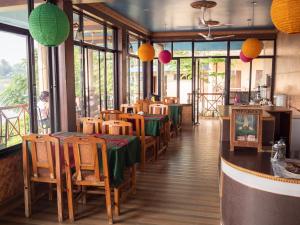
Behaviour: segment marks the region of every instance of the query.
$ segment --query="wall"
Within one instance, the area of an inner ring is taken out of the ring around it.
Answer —
[[[0,183],[0,215],[6,211],[7,204],[9,204],[17,198],[22,196],[23,194],[23,183],[22,160],[22,152],[21,150],[17,150],[16,152],[9,153],[9,155],[0,155],[0,178],[1,176]]]
[[[275,94],[285,94],[289,95],[290,105],[300,109],[300,34],[294,35],[289,35],[279,32],[277,40],[277,52],[276,73],[275,90]],[[300,114],[300,113],[294,110],[294,115]]]

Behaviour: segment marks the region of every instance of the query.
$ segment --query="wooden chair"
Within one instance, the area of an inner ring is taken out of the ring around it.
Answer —
[[[102,133],[106,134],[117,135],[133,135],[133,132],[132,123],[128,122],[126,122],[118,120],[112,120],[108,121],[103,121],[102,124]]]
[[[140,107],[140,111],[143,111],[145,113],[149,113],[149,105],[153,103],[151,100],[144,99],[146,100],[139,100],[135,103],[138,104]]]
[[[168,115],[168,105],[162,104],[152,104],[149,106],[149,110],[150,114],[157,114],[164,115]],[[161,131],[161,138],[163,141],[166,146],[170,138],[170,133],[171,127],[172,125],[170,120],[163,129]]]
[[[131,113],[135,114],[140,111],[140,108],[139,104],[121,104],[120,109],[121,112],[124,113]]]
[[[85,118],[81,121],[83,121],[83,128],[82,132],[85,134],[99,134],[101,133],[102,121],[101,119],[95,118]]]
[[[163,104],[150,104],[149,107],[149,113],[151,114],[155,114],[168,115],[168,106]]]
[[[144,169],[147,161],[147,151],[151,150],[152,147],[153,151],[153,157],[151,157],[148,161],[156,159],[156,153],[157,155],[156,146],[156,141],[155,137],[145,135],[145,120],[143,116],[139,115],[125,114],[121,114],[119,119],[126,121],[130,121],[134,123],[135,131],[135,136],[139,137],[141,141],[141,148],[142,152],[141,157],[141,169]]]
[[[65,164],[67,187],[67,195],[68,203],[69,219],[73,222],[75,218],[74,210],[74,206],[73,185],[82,186],[85,188],[88,187],[97,187],[104,188],[104,190],[106,201],[106,207],[108,219],[110,224],[114,223],[113,222],[112,205],[111,195],[110,178],[108,167],[107,152],[107,148],[105,140],[103,139],[90,136],[84,137],[69,137],[64,140],[64,146]],[[75,162],[75,172],[72,176],[70,165],[70,158],[69,151],[70,147],[72,148]],[[97,146],[101,148],[102,166],[99,165],[99,157],[98,150]]]
[[[63,221],[63,191],[61,175],[61,161],[60,156],[59,141],[57,138],[46,135],[31,134],[27,136],[23,136],[23,142],[22,146],[23,150],[23,164],[24,186],[25,217],[30,217],[32,212],[31,208],[31,202],[32,200],[31,193],[34,183],[49,183],[50,190],[53,183],[56,185],[57,193],[58,221],[61,222]]]
[[[164,97],[163,99],[163,103],[166,104],[178,104],[179,102],[179,98],[177,97]]]
[[[100,117],[98,117],[104,121],[114,120],[118,120],[119,119],[119,115],[123,113],[122,112],[118,110],[104,110],[106,111],[101,111],[100,113]]]

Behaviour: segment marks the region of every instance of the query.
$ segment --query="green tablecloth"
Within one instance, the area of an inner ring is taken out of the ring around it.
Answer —
[[[92,135],[94,136],[105,139],[107,143],[108,155],[108,164],[111,180],[111,185],[117,186],[123,182],[124,176],[124,169],[140,161],[140,143],[139,139],[135,136],[117,135],[112,135],[100,134],[98,135]],[[77,132],[60,132],[52,135],[59,138],[62,143],[64,138],[72,136],[84,136],[84,134]],[[70,155],[71,161],[73,156]],[[72,161],[70,164],[72,165]],[[101,153],[101,151],[98,152]]]
[[[148,136],[160,136],[160,131],[162,127],[163,127],[165,123],[169,121],[169,119],[168,115],[156,115],[146,114],[144,115],[145,121],[145,134]]]
[[[180,124],[181,119],[182,115],[182,105],[178,104],[170,104],[168,110],[169,108],[169,117],[173,124],[174,125],[176,126]]]

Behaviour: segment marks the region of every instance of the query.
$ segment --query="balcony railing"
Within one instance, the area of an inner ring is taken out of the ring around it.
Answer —
[[[29,122],[30,116],[29,118],[28,104],[20,104],[18,105],[8,106],[4,106],[0,107],[0,144],[1,148],[13,145],[21,142],[22,136],[23,135],[29,133],[30,129],[29,128]]]

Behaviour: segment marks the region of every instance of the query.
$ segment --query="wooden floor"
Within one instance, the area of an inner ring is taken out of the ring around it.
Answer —
[[[185,128],[179,136],[171,140],[167,153],[157,161],[148,165],[144,173],[138,173],[137,180],[137,194],[131,197],[122,205],[120,217],[114,217],[115,224],[168,225],[179,225],[188,224],[209,225],[220,224],[218,185],[218,150],[219,142],[218,140],[219,128],[217,120],[202,120],[199,126],[192,128]],[[22,207],[7,215],[0,218],[0,224],[10,225],[14,224],[31,225],[52,225],[57,224],[56,201],[51,202],[46,199],[43,199],[35,205],[32,218],[28,219],[24,218],[24,211]],[[93,199],[88,199],[88,204],[79,206],[81,217],[74,224],[95,225],[108,224],[104,206],[104,198],[93,196]],[[64,224],[70,224],[67,219]]]

